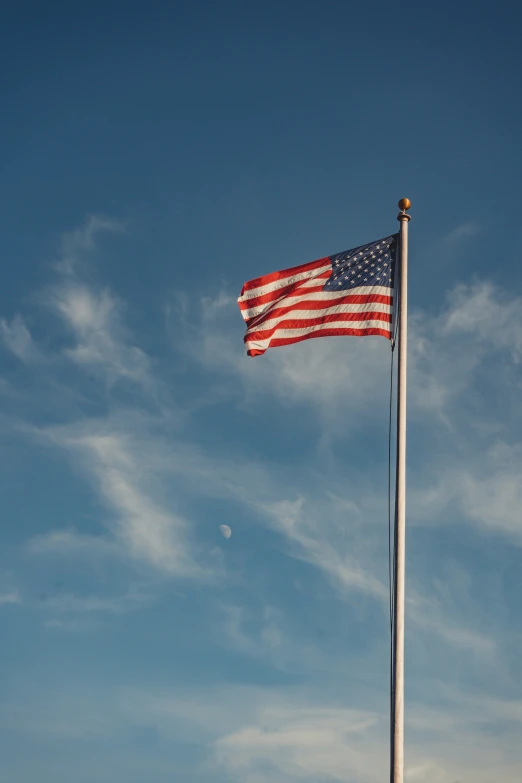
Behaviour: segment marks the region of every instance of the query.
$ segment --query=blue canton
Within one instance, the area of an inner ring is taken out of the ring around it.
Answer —
[[[361,286],[383,286],[394,289],[395,270],[399,233],[380,240],[331,256],[332,272],[324,286],[322,291],[340,291],[347,290]]]

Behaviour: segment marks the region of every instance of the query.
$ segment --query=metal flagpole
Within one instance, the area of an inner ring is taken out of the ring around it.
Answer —
[[[410,217],[407,212],[411,205],[409,199],[404,198],[399,201],[400,244],[399,291],[399,339],[397,412],[396,507],[394,561],[393,648],[392,709],[391,719],[392,723],[391,772],[391,783],[403,783],[404,777],[404,624],[405,602],[405,520],[406,498],[406,405],[407,371],[408,243],[408,224]]]

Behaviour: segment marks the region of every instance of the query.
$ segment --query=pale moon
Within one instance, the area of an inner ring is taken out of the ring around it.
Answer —
[[[229,539],[230,538],[232,533],[231,529],[228,525],[222,524],[224,525],[220,525],[220,529],[221,533],[225,539]]]

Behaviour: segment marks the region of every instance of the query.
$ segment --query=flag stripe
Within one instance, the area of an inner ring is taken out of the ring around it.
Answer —
[[[312,277],[292,283],[283,287],[245,299],[240,297],[238,301],[240,309],[244,310],[261,305],[265,305],[283,298],[291,294],[296,295],[301,292],[308,294],[311,291],[322,291],[325,281],[330,277],[331,271],[331,266],[327,269],[320,272]],[[260,290],[256,288],[256,292]]]
[[[380,327],[385,328],[385,324],[390,324],[392,319],[390,313],[386,313],[370,311],[369,312],[349,313],[335,313],[324,315],[319,318],[306,318],[282,319],[275,322],[270,328],[256,329],[247,332],[244,339],[246,343],[253,341],[263,340],[271,337],[282,330],[289,334],[296,330],[315,328],[320,329],[326,324],[334,325],[349,322],[355,322],[359,326],[367,321],[378,322]]]
[[[307,270],[300,267],[296,268],[300,271],[294,273],[294,274],[267,281],[264,277],[259,279],[260,285],[253,288],[243,289],[239,300],[246,300],[267,294],[272,292],[277,294],[282,289],[308,279],[315,278],[326,272],[328,277],[331,272],[331,264],[329,259],[323,259],[318,262],[314,262],[313,268]],[[266,277],[273,277],[271,275]]]
[[[372,309],[381,312],[392,312],[393,298],[376,295],[370,295],[369,297],[357,296],[347,296],[337,299],[331,299],[330,301],[313,299],[301,299],[293,304],[277,307],[261,313],[257,317],[247,320],[247,331],[253,328],[257,328],[261,325],[292,312],[295,317],[307,317],[313,313],[316,318],[320,317],[323,313],[327,314],[335,312],[364,312]]]
[[[374,296],[383,297],[382,301],[388,300],[392,303],[393,292],[390,288],[383,286],[362,286],[352,289],[348,293],[346,290],[336,291],[325,291],[323,280],[320,285],[307,287],[293,291],[291,296],[284,296],[273,300],[273,307],[277,306],[284,298],[284,305],[290,305],[308,299],[333,303],[338,299],[355,302],[368,301],[370,296]],[[241,309],[242,316],[247,321],[266,311],[271,304],[270,302],[265,302],[247,309]]]
[[[254,356],[264,353],[267,348],[286,345],[315,337],[342,335],[381,335],[391,339],[394,307],[394,284],[396,251],[398,244],[398,234],[381,240],[309,263],[266,275],[245,283],[238,301],[240,310],[247,327],[244,339],[249,355]]]
[[[311,262],[265,275],[254,279],[244,284],[241,293],[241,297],[245,296],[247,292],[264,287],[272,283],[295,277],[298,279],[300,274],[311,274],[322,266],[327,266],[331,268],[330,256]]]
[[[246,342],[247,354],[251,356],[261,355],[270,347],[278,347],[288,345],[309,339],[330,336],[356,336],[379,335],[390,339],[390,331],[377,326],[372,326],[368,325],[363,328],[324,328],[313,332],[309,330],[301,330],[302,334],[293,333],[292,336],[280,337],[273,337],[269,340]]]
[[[263,332],[271,333],[277,328],[284,326],[288,328],[296,328],[300,326],[320,325],[320,324],[337,320],[362,320],[375,319],[390,323],[392,313],[390,309],[382,306],[370,305],[366,306],[358,306],[354,309],[347,306],[330,308],[317,312],[311,311],[294,311],[286,315],[254,323],[246,332],[245,339],[250,339],[251,334]]]

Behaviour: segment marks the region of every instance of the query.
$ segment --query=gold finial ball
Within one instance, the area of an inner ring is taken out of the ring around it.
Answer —
[[[409,210],[411,206],[411,201],[407,198],[403,198],[398,202],[398,206],[402,211],[406,211]]]

